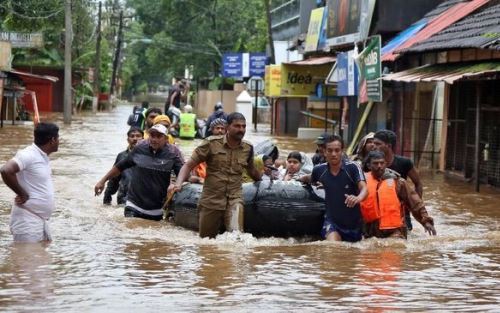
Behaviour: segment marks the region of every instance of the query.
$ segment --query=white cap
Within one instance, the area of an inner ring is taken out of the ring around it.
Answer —
[[[156,131],[166,136],[168,132],[167,128],[164,125],[160,124],[155,124],[155,125],[151,127],[148,131],[150,132],[152,131]]]
[[[191,105],[188,104],[184,106],[184,111],[187,113],[191,113],[193,109]]]

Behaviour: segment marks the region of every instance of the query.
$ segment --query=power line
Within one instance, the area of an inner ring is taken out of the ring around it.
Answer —
[[[35,10],[32,6],[28,5],[22,5],[21,3],[10,0],[9,3],[11,7],[15,6],[19,8],[24,12],[26,12],[33,11],[31,12],[36,13],[39,15],[50,14],[55,12],[53,7],[50,10],[44,11],[40,10],[40,8],[35,8],[38,10]],[[61,10],[64,7],[60,7]]]
[[[57,11],[55,11],[45,16],[28,16],[24,14],[18,12],[13,9],[13,8],[0,4],[0,7],[4,8],[6,10],[10,13],[17,16],[22,18],[31,20],[42,19],[48,19],[59,14],[60,13],[65,9],[63,8],[61,8]]]

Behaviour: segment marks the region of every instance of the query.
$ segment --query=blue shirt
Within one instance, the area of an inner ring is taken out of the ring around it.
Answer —
[[[362,224],[362,219],[359,204],[351,208],[347,207],[345,203],[345,194],[350,195],[359,195],[358,183],[365,180],[364,174],[356,163],[350,161],[342,160],[341,168],[337,175],[331,174],[328,163],[321,164],[314,167],[311,176],[311,183],[319,182],[323,184],[325,191],[326,213],[326,217],[335,224],[344,229],[359,229]]]

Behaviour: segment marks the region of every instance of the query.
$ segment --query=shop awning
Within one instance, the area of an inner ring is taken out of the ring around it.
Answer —
[[[301,65],[321,65],[330,63],[334,63],[336,61],[336,57],[332,56],[325,56],[323,57],[313,58],[305,60],[297,61],[286,63],[284,64]]]
[[[57,82],[59,80],[57,77],[46,75],[38,75],[26,72],[20,71],[19,71],[12,69],[13,70],[4,71],[21,77],[26,77],[30,78],[46,80],[50,81],[53,83]]]
[[[382,77],[383,80],[388,81],[413,82],[432,82],[443,81],[449,84],[452,84],[456,81],[469,79],[474,80],[485,79],[494,77],[498,75],[500,71],[500,62],[483,62],[479,63],[442,64],[428,65],[386,75]]]

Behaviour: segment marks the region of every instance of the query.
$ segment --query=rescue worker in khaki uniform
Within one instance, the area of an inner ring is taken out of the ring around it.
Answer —
[[[419,196],[397,172],[386,168],[385,154],[380,151],[371,151],[368,155],[366,161],[370,170],[366,175],[368,191],[368,196],[365,200],[361,202],[361,211],[365,225],[364,226],[364,234],[365,238],[373,237],[382,238],[407,238],[407,230],[405,222],[405,211],[404,207],[407,207],[414,217],[424,228],[430,235],[436,235],[433,219],[429,216],[422,200]]]
[[[226,134],[221,136],[210,136],[199,146],[194,151],[190,159],[182,167],[175,183],[169,187],[169,193],[180,190],[183,182],[187,180],[192,169],[202,162],[207,162],[207,173],[203,187],[203,191],[198,203],[199,217],[199,236],[214,238],[219,232],[220,226],[224,223],[226,230],[231,231],[236,230],[243,231],[243,208],[242,185],[242,175],[244,168],[255,181],[261,180],[261,174],[255,168],[253,162],[253,145],[243,140],[246,130],[246,119],[241,113],[235,112],[228,115]]]

